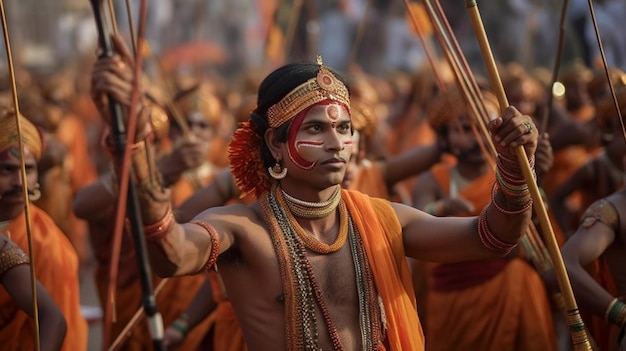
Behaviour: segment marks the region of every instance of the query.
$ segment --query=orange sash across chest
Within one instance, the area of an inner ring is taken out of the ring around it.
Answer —
[[[424,350],[424,338],[421,325],[416,310],[416,304],[410,272],[406,262],[402,237],[402,229],[395,213],[388,201],[381,199],[371,198],[361,193],[343,190],[342,196],[347,206],[353,221],[362,237],[363,242],[371,267],[377,290],[383,302],[387,329],[387,341],[391,350]]]

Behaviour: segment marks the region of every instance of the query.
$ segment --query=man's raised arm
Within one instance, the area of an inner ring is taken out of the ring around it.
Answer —
[[[162,180],[155,164],[151,139],[152,131],[150,120],[151,106],[143,102],[138,108],[136,133],[132,147],[131,163],[134,177],[133,181],[137,191],[145,233],[148,244],[150,260],[156,273],[162,276],[189,274],[201,270],[208,262],[209,258],[216,258],[212,251],[219,250],[219,238],[212,227],[208,229],[196,224],[181,225],[176,222],[173,215],[169,190],[163,186]],[[118,37],[114,42],[119,55],[97,59],[92,74],[92,96],[106,124],[110,124],[111,117],[107,107],[107,99],[112,98],[121,104],[124,112],[124,119],[128,121],[128,114],[133,86],[132,59]],[[105,147],[112,148],[112,139],[110,134],[104,138]],[[121,160],[115,160],[116,170],[119,178]]]

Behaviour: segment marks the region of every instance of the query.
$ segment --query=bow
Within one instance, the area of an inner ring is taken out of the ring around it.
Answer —
[[[30,264],[32,301],[33,309],[32,313],[34,322],[35,344],[36,350],[39,351],[41,347],[40,342],[39,322],[37,296],[37,282],[35,272],[35,265],[33,240],[28,192],[28,188],[24,155],[24,148],[20,116],[20,112],[17,91],[15,74],[11,48],[3,0],[0,0],[0,15],[2,24],[5,48],[7,57],[8,69],[10,77],[11,88],[15,114],[20,163],[20,169],[21,175],[27,236]]]
[[[142,56],[139,51],[135,59],[134,76],[128,124],[125,125],[121,104],[111,98],[108,99],[108,105],[111,116],[111,126],[116,156],[122,157],[119,176],[119,194],[116,213],[112,247],[110,274],[105,305],[103,344],[106,350],[110,337],[110,328],[112,316],[112,300],[115,290],[125,215],[128,215],[140,276],[144,308],[148,317],[154,346],[156,350],[162,350],[163,328],[161,316],[157,311],[152,287],[151,274],[148,260],[142,220],[137,192],[133,183],[133,171],[130,158],[131,151],[128,146],[133,144],[136,130],[136,119],[140,96],[139,86],[142,70]],[[90,0],[94,14],[97,28],[102,57],[111,56],[115,53],[110,39],[112,33],[107,29],[102,11],[102,3],[98,0]],[[146,0],[142,0],[140,7],[140,17],[137,41],[140,46],[144,37],[147,8]]]

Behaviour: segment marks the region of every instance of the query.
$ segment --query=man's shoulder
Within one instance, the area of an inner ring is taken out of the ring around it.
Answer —
[[[215,207],[206,210],[197,216],[196,219],[221,222],[225,224],[237,226],[246,225],[246,223],[253,224],[260,224],[262,221],[262,212],[258,201],[255,201],[249,204],[242,204],[238,203]]]
[[[61,229],[60,229],[49,214],[44,210],[30,203],[29,208],[29,212],[31,223],[34,228],[45,228],[46,230],[57,231],[62,233]]]
[[[359,191],[355,190],[345,190],[345,188],[342,192],[342,196],[350,200],[353,205],[349,207],[361,210],[366,209],[373,211],[378,217],[385,216],[396,216],[393,206],[394,203],[387,199],[378,197],[373,197]]]

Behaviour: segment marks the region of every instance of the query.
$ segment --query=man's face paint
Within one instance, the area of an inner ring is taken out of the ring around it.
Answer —
[[[304,170],[312,169],[316,164],[336,157],[340,157],[347,162],[350,156],[353,143],[351,136],[350,116],[346,108],[340,104],[332,102],[317,104],[297,116],[290,126],[288,138],[288,151],[290,159],[300,168]]]

